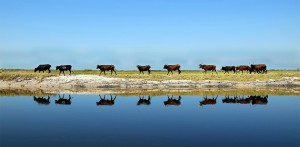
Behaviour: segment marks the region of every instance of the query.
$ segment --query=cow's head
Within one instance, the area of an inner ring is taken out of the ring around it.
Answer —
[[[225,67],[222,66],[221,70],[225,70]]]
[[[163,68],[164,69],[168,69],[168,65],[166,63]]]
[[[199,68],[203,68],[203,65],[201,64],[199,64]]]
[[[100,65],[97,65],[96,69],[100,69]]]
[[[56,70],[58,70],[60,66],[56,66]]]
[[[135,66],[138,68],[141,66],[139,65]]]
[[[37,68],[35,68],[34,71],[35,73],[37,70]]]

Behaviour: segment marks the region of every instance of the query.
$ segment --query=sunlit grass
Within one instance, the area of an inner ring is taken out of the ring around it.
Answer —
[[[117,75],[110,75],[110,72],[106,72],[106,75],[102,74],[101,76],[107,77],[118,78],[126,78],[141,79],[158,81],[169,80],[190,80],[194,81],[213,80],[218,80],[225,81],[223,80],[234,81],[244,82],[251,81],[257,81],[255,80],[263,81],[271,79],[281,79],[284,77],[300,77],[300,71],[292,70],[269,70],[267,74],[248,74],[246,73],[242,74],[240,73],[236,74],[232,73],[226,74],[222,71],[218,71],[218,74],[212,74],[211,72],[207,72],[207,74],[203,74],[203,72],[199,70],[183,70],[179,76],[177,71],[172,74],[167,75],[167,71],[151,71],[151,73],[149,76],[145,71],[145,75],[139,75],[139,71],[125,71],[119,70],[121,71],[117,71]],[[14,80],[19,78],[26,79],[42,79],[46,77],[54,76],[58,76],[59,72],[60,71],[52,70],[50,74],[46,72],[44,73],[33,72],[32,70],[0,70],[0,80]],[[72,75],[99,75],[99,70],[74,70]],[[68,76],[70,72],[65,72],[66,76]],[[60,75],[63,76],[63,74]]]

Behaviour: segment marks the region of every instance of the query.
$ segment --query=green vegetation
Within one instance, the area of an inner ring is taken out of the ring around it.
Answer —
[[[242,82],[253,81],[258,80],[263,81],[271,79],[281,79],[284,77],[300,77],[300,71],[294,70],[269,70],[267,74],[249,74],[245,73],[242,75],[241,73],[237,74],[230,73],[225,75],[223,71],[218,71],[218,74],[212,74],[211,72],[207,72],[207,74],[203,74],[203,72],[199,70],[183,70],[179,76],[177,71],[172,75],[166,75],[168,71],[152,71],[150,76],[149,74],[139,75],[137,71],[117,71],[117,75],[110,75],[110,72],[106,72],[105,76],[102,72],[102,76],[106,77],[119,78],[127,78],[142,79],[159,81],[168,80],[191,80],[195,81],[210,80],[219,80],[238,81]],[[0,80],[15,80],[19,78],[26,79],[30,79],[34,78],[40,80],[46,77],[53,76],[58,76],[59,72],[54,70],[50,74],[46,72],[44,73],[33,72],[33,70],[0,70]],[[74,70],[73,75],[99,75],[99,70]],[[68,74],[69,76],[69,72],[65,72],[67,77]]]

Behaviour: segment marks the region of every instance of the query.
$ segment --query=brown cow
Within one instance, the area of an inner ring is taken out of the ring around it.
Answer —
[[[57,104],[61,104],[70,105],[71,103],[71,98],[70,94],[68,99],[66,98],[64,98],[64,94],[63,93],[63,98],[62,96],[61,98],[59,94],[59,98],[58,100],[55,100],[56,105]]]
[[[151,97],[149,95],[147,100],[146,98],[145,100],[144,96],[140,97],[142,96],[139,96],[139,102],[138,100],[137,105],[150,105],[151,104],[150,99],[151,101]]]
[[[142,72],[144,74],[143,70],[144,71],[148,71],[149,76],[150,74],[150,70],[151,66],[150,65],[140,66],[142,65],[137,65],[137,69],[138,67],[140,74],[139,72],[139,76]]]
[[[264,96],[254,96],[252,100],[252,105],[258,104],[262,104],[263,105],[268,103],[268,95]]]
[[[242,71],[242,75],[244,70],[245,72],[246,70],[248,74],[249,71],[251,74],[251,70],[250,66],[246,65],[241,65],[236,67],[236,71],[241,71]],[[237,73],[238,72],[236,72],[236,73]]]
[[[171,99],[168,95],[168,100],[166,101],[164,101],[164,105],[167,106],[168,105],[172,105],[179,106],[181,104],[180,99],[181,101],[181,96],[178,97],[178,99],[174,99],[172,94]]]
[[[244,96],[241,98],[240,96],[238,100],[237,98],[237,103],[242,104],[250,104],[253,98],[252,96],[248,96],[248,98],[244,98]]]
[[[110,69],[111,73],[111,76],[114,71],[115,75],[117,75],[115,70],[115,66],[113,65],[97,65],[97,68],[95,69],[100,69],[100,74],[99,74],[100,76],[103,71],[105,76],[105,73],[106,75],[105,71],[109,71]]]
[[[200,106],[205,105],[212,105],[216,104],[216,101],[218,96],[217,95],[215,99],[214,96],[211,98],[207,98],[207,96],[202,98],[204,99],[201,101],[200,102]]]
[[[114,105],[114,102],[116,98],[116,95],[113,99],[112,95],[109,96],[112,98],[108,99],[105,99],[105,94],[103,98],[102,99],[101,95],[98,96],[100,96],[100,100],[97,102],[96,103],[97,106],[101,105],[112,106]]]
[[[250,66],[252,71],[256,71],[258,73],[267,73],[267,68],[266,70],[267,66],[264,64],[251,64],[251,66]]]
[[[178,70],[178,74],[180,74],[181,73],[180,66],[181,68],[180,64],[170,65],[165,64],[163,68],[163,69],[167,69],[168,73],[167,72],[167,76],[171,70],[171,73],[173,74],[172,70],[173,71],[174,71]]]
[[[216,70],[216,66],[214,65],[207,65],[199,64],[199,68],[205,70],[202,72],[206,72],[205,73],[209,70],[213,71],[212,72],[212,74],[214,70],[217,74]]]

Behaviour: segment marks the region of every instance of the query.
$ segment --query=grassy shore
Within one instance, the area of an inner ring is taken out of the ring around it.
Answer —
[[[235,74],[231,73],[225,75],[223,71],[218,71],[218,74],[213,74],[209,71],[207,74],[203,74],[203,72],[199,70],[183,70],[179,76],[177,71],[172,75],[167,75],[167,71],[152,71],[150,76],[149,74],[139,75],[139,71],[123,71],[121,70],[116,72],[119,75],[110,75],[110,72],[106,72],[106,75],[102,74],[102,76],[106,77],[117,78],[127,78],[142,79],[159,81],[168,80],[191,80],[195,81],[210,80],[218,80],[223,81],[223,80],[243,82],[252,81],[258,80],[263,81],[271,79],[278,80],[276,79],[281,79],[284,77],[300,77],[300,71],[292,70],[269,70],[267,74],[246,74],[248,73],[240,74],[242,73]],[[36,72],[36,73],[31,70],[14,70],[2,69],[0,72],[0,80],[17,80],[18,78],[25,79],[30,79],[35,78],[33,79],[41,80],[46,77],[54,76],[58,76],[59,72],[54,70],[50,73],[44,72],[46,73],[40,73]],[[99,70],[74,70],[72,75],[99,75]],[[70,72],[66,72],[66,76],[68,76]]]

